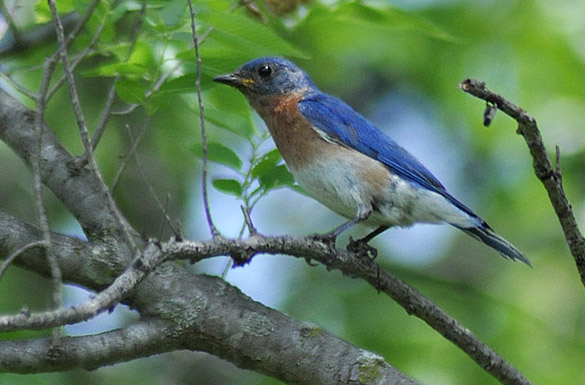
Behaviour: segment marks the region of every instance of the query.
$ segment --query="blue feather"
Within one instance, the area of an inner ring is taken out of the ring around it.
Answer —
[[[460,202],[450,194],[446,190],[433,174],[414,157],[366,119],[341,100],[329,95],[318,92],[313,92],[304,96],[298,103],[299,110],[312,125],[334,139],[349,147],[383,163],[394,173],[404,179],[421,187],[437,193],[444,197],[457,207],[475,218],[479,218],[473,211]]]

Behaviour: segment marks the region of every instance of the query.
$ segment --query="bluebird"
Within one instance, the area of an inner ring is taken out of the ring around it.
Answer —
[[[266,57],[253,60],[243,65],[230,74],[218,76],[212,80],[237,88],[242,93],[264,121],[288,167],[301,187],[316,200],[350,220],[327,234],[334,241],[339,234],[359,222],[378,227],[360,241],[364,244],[392,226],[408,227],[416,223],[447,223],[463,231],[494,249],[504,257],[513,260],[519,260],[530,266],[530,262],[517,248],[495,233],[487,223],[449,193],[441,183],[414,157],[366,119],[341,100],[320,91],[306,73],[288,59],[275,57]],[[356,242],[352,241],[349,246],[356,246]]]

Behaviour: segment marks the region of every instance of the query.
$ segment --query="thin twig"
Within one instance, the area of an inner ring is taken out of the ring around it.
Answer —
[[[58,18],[60,27],[62,40],[64,40],[64,45],[65,49],[75,40],[99,4],[100,0],[93,0],[88,7],[86,11],[73,29],[68,35],[66,39],[64,39],[64,32],[62,23],[60,18]],[[61,43],[56,52],[48,58],[44,67],[45,71],[47,71],[49,77],[52,77],[56,65],[60,57],[61,47]],[[47,91],[42,95],[47,99]],[[55,29],[58,35],[57,25],[55,24]],[[48,102],[45,100],[45,104]]]
[[[51,273],[53,287],[51,304],[52,308],[57,308],[61,306],[62,300],[62,278],[61,271],[54,253],[48,219],[42,193],[41,161],[42,157],[42,140],[45,105],[44,101],[46,92],[47,92],[52,72],[51,67],[55,65],[50,60],[46,60],[40,87],[38,95],[36,99],[35,124],[35,147],[33,151],[32,161],[35,198],[40,226],[47,249],[47,258]],[[53,336],[57,337],[60,335],[58,330],[54,328]]]
[[[555,148],[555,172],[558,179],[562,182],[561,162],[561,156],[560,149],[558,145],[556,145]]]
[[[169,218],[168,213],[171,198],[170,194],[167,194],[165,204],[163,211],[163,214],[164,218],[161,222],[161,227],[160,227],[158,239],[162,239],[164,229],[165,225],[167,222],[171,225],[171,221],[166,219]]]
[[[22,312],[16,315],[0,317],[0,332],[27,329],[41,329],[66,325],[85,321],[114,306],[129,293],[157,266],[164,260],[165,255],[161,251],[158,245],[150,243],[128,268],[107,288],[88,301],[78,306],[58,309],[54,311],[35,313]]]
[[[93,14],[101,0],[93,0],[89,5],[79,21],[73,29],[69,34],[65,42],[65,47],[68,47],[77,37],[82,30],[89,19]],[[58,56],[57,52],[54,56]]]
[[[47,215],[42,197],[42,179],[40,173],[40,163],[42,156],[42,133],[43,129],[42,125],[50,79],[55,67],[57,55],[53,55],[53,57],[47,60],[45,63],[41,85],[36,101],[36,120],[35,124],[36,136],[36,155],[33,162],[34,186],[40,225],[47,248],[47,254],[52,276],[53,286],[52,307],[57,308],[61,306],[62,300],[62,278],[60,269],[53,250]],[[63,26],[59,18],[54,2],[50,0],[49,3],[55,24],[55,30],[57,34],[59,42],[59,52],[66,65],[66,54],[65,49],[66,45],[73,41],[97,6],[98,1],[94,0],[80,22],[65,41]],[[58,329],[54,329],[54,335],[56,338],[59,334]]]
[[[65,74],[71,97],[71,102],[75,115],[83,144],[87,151],[89,140],[88,131],[83,113],[81,108],[80,101],[75,84],[75,82],[66,49],[66,44],[64,36],[63,26],[62,26],[54,0],[49,0],[49,4],[51,8],[57,32],[57,37],[59,45],[59,55],[63,64]]]
[[[246,225],[247,225],[250,236],[253,236],[258,234],[257,230],[253,224],[253,223],[250,216],[250,209],[246,207],[242,204],[240,207],[244,217]]]
[[[158,197],[154,189],[147,176],[137,151],[134,149],[133,153],[136,164],[139,171],[143,180],[146,184],[152,197],[157,204],[160,210],[164,217],[163,224],[168,224],[171,229],[176,237],[182,239],[183,237],[181,231],[180,225],[173,225],[172,221],[168,214],[168,203],[170,200],[170,195],[167,195],[167,204],[163,207],[162,203]],[[128,128],[128,135],[132,138],[130,130]]]
[[[45,247],[48,245],[44,239],[40,241],[36,241],[25,245],[14,252],[6,258],[0,267],[0,279],[11,263],[20,255],[26,251],[31,248],[38,247]]]
[[[207,185],[207,152],[208,152],[205,126],[204,109],[201,87],[201,58],[199,52],[199,43],[196,28],[195,15],[192,3],[192,0],[188,0],[191,18],[191,22],[192,34],[196,57],[197,65],[197,74],[196,87],[198,100],[202,146],[202,191],[204,208],[208,226],[212,236],[213,237],[220,235],[212,220],[209,204]]]
[[[8,84],[18,92],[33,100],[37,99],[36,98],[36,93],[30,91],[6,74],[4,72],[0,71],[0,78],[4,79]]]
[[[116,93],[115,87],[120,77],[118,74],[114,79],[109,91],[105,106],[103,110],[99,121],[91,141],[91,148],[95,151],[100,140],[106,128],[108,121],[112,114],[112,108]],[[140,14],[132,30],[130,40],[130,45],[127,53],[126,54],[126,60],[128,60],[133,53],[140,28],[142,25],[146,11],[146,0],[143,0]],[[86,151],[81,158],[80,162],[83,164],[88,161],[88,153]]]
[[[490,91],[483,82],[471,79],[467,79],[461,82],[460,87],[463,91],[497,106],[502,111],[518,122],[518,133],[523,136],[528,146],[533,159],[533,165],[536,176],[543,183],[561,226],[571,253],[575,260],[582,284],[585,285],[585,241],[576,220],[562,184],[562,177],[560,173],[560,150],[557,154],[557,170],[553,169],[552,163],[546,149],[535,120],[522,109],[503,97]]]
[[[122,175],[127,166],[128,162],[135,152],[138,145],[142,139],[143,136],[150,121],[150,117],[147,115],[144,120],[137,137],[133,140],[130,147],[124,156],[112,183],[110,189],[113,194],[118,185]]]
[[[5,2],[0,2],[0,11],[4,19],[6,25],[5,27],[12,32],[13,37],[15,41],[15,44],[18,44],[20,37],[20,32],[17,27],[12,16],[12,12],[15,9],[9,10]],[[16,3],[15,6],[16,8]]]
[[[97,29],[95,33],[90,42],[71,64],[71,71],[74,71],[81,62],[90,52],[93,48],[105,26],[106,19],[104,19]],[[52,98],[61,87],[67,79],[66,74],[63,74],[51,88],[48,92],[46,96],[46,104]]]
[[[75,82],[67,54],[66,45],[63,29],[54,0],[48,0],[55,23],[60,56],[66,77],[71,98],[71,102],[80,132],[81,140],[85,150],[88,155],[88,160],[91,171],[99,181],[104,194],[106,195],[112,215],[116,218],[127,243],[133,250],[137,250],[137,246],[132,237],[131,232],[124,220],[107,188],[99,171],[90,141],[88,130],[82,110]]]
[[[100,119],[97,125],[93,136],[91,142],[92,149],[95,151],[100,140],[104,132],[108,122],[112,114],[112,107],[115,100],[116,92],[115,86],[120,76],[116,76],[114,79],[109,91],[104,108],[101,114]]]

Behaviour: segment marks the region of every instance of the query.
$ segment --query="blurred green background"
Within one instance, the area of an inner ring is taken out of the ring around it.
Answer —
[[[528,111],[537,120],[550,153],[560,146],[564,184],[580,225],[585,225],[585,4],[584,0],[372,1],[256,1],[257,9],[232,8],[233,1],[195,1],[201,44],[208,139],[216,144],[210,178],[234,180],[240,184],[216,182],[210,193],[212,212],[222,234],[237,237],[243,224],[239,205],[262,195],[251,215],[261,234],[304,234],[327,231],[344,220],[294,189],[282,167],[249,173],[261,158],[274,167],[279,157],[261,157],[274,147],[262,123],[236,91],[210,81],[214,75],[229,72],[251,58],[267,55],[287,56],[307,71],[322,90],[344,99],[421,160],[448,188],[530,258],[534,269],[502,259],[495,252],[454,229],[442,225],[390,230],[373,243],[379,250],[378,262],[438,304],[537,384],[585,384],[585,321],[584,290],[545,191],[533,174],[531,157],[512,120],[500,113],[489,128],[482,127],[483,102],[459,91],[458,82],[468,77],[476,78]],[[134,138],[144,132],[137,151],[139,162],[132,158],[116,190],[116,201],[138,231],[165,239],[170,233],[149,188],[167,205],[170,217],[180,221],[189,239],[209,239],[201,203],[198,110],[194,91],[195,61],[185,0],[149,2],[135,46],[129,44],[134,24],[140,19],[141,1],[102,1],[70,52],[74,57],[86,47],[102,23],[104,27],[97,43],[75,71],[84,111],[91,129],[97,125],[109,88],[117,75],[115,112],[137,103],[132,112],[112,117],[96,153],[106,180],[112,181]],[[302,320],[314,322],[356,345],[383,355],[388,362],[424,384],[494,384],[498,383],[451,343],[365,283],[285,256],[257,256],[250,265],[228,271],[227,279],[255,299]],[[76,370],[64,373],[29,375],[0,374],[0,384],[279,384],[276,380],[239,369],[228,363],[201,353],[177,352],[91,371]],[[0,145],[0,209],[31,223],[36,221],[31,173],[4,143]],[[54,40],[19,51],[5,51],[0,58],[0,85],[32,108],[31,101],[16,92],[9,78],[34,92],[38,91],[43,60],[57,49]],[[47,307],[49,283],[31,273],[12,267],[0,283],[0,309],[3,313]],[[82,150],[66,87],[62,87],[49,103],[45,118],[70,151],[78,155]],[[50,20],[46,2],[5,0],[3,12],[9,11],[19,31],[29,31]],[[136,315],[120,306],[115,313],[65,330],[70,334],[90,333],[131,323]],[[50,192],[45,193],[52,229],[82,238],[78,224]],[[219,258],[192,266],[195,271],[221,275],[227,258]],[[88,0],[59,0],[57,5],[63,14],[86,9]],[[71,286],[66,292],[67,303],[81,303],[89,294]],[[338,246],[369,231],[359,226],[338,239]],[[26,338],[39,333],[13,333],[0,338]],[[10,33],[3,22],[3,45],[10,47]],[[161,87],[145,98],[162,76],[168,75]]]

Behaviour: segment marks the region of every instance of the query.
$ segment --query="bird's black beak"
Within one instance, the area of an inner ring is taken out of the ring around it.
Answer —
[[[255,80],[240,76],[237,72],[229,74],[221,75],[214,78],[213,77],[213,81],[220,83],[226,84],[230,86],[235,87],[241,90],[248,88],[252,84],[254,84]]]
[[[242,80],[241,77],[237,76],[237,75],[233,73],[231,74],[220,75],[213,78],[213,81],[220,83],[226,84],[231,86],[236,87],[240,86],[242,84]]]

